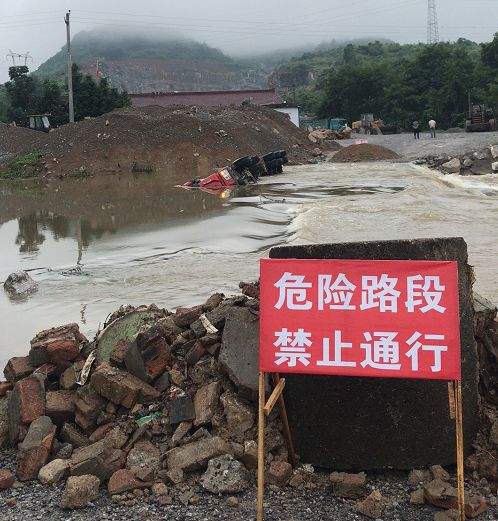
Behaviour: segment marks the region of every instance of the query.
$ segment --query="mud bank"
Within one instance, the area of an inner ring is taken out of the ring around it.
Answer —
[[[204,175],[214,168],[223,166],[241,156],[258,154],[262,155],[278,149],[287,150],[291,164],[309,163],[315,157],[312,152],[315,147],[307,138],[307,133],[294,126],[286,116],[273,110],[259,107],[219,108],[179,107],[167,108],[152,106],[143,108],[121,109],[102,116],[62,126],[47,134],[0,124],[0,171],[7,175],[14,170],[17,177],[21,177],[23,173],[17,161],[29,160],[25,167],[25,176],[54,177],[82,176],[127,173],[165,173],[181,170],[185,172],[185,179],[192,176],[191,172],[203,171]],[[329,147],[338,147],[333,142]],[[39,158],[30,156],[39,153]]]

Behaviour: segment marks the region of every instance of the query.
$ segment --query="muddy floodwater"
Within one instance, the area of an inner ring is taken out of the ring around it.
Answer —
[[[155,175],[98,178],[41,184],[24,182],[0,184],[0,282],[15,270],[26,269],[39,284],[38,292],[23,299],[12,299],[0,288],[0,366],[12,355],[24,355],[34,334],[41,329],[69,322],[78,322],[85,333],[91,337],[109,313],[123,304],[155,303],[169,309],[200,302],[214,291],[235,292],[240,280],[252,280],[258,276],[258,258],[266,256],[270,247],[284,243],[307,243],[446,236],[463,236],[468,242],[470,262],[475,268],[478,291],[496,303],[498,299],[498,175],[471,177],[445,176],[415,165],[382,163],[350,165],[324,164],[289,168],[285,175],[264,179],[260,185],[242,188],[236,193],[218,197],[197,191],[188,191],[173,187],[176,180]]]

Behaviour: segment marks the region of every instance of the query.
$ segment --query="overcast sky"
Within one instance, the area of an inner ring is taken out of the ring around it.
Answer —
[[[6,80],[9,63],[6,56],[11,50],[17,53],[30,52],[34,59],[29,68],[34,69],[63,46],[65,42],[65,28],[63,17],[66,10],[72,9],[72,35],[82,30],[111,24],[115,27],[147,28],[152,27],[177,30],[187,36],[220,48],[228,54],[237,55],[322,42],[333,38],[340,39],[368,36],[389,38],[401,42],[426,41],[427,0],[186,0],[54,0],[0,0],[0,83]],[[461,36],[477,41],[488,41],[498,29],[498,0],[437,0],[441,39],[454,40]]]

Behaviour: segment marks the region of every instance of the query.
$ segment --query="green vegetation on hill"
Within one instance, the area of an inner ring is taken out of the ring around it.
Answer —
[[[469,92],[473,102],[485,103],[498,111],[498,55],[498,33],[492,43],[479,45],[463,38],[454,43],[443,43],[435,45],[416,44],[402,45],[394,43],[372,42],[365,45],[350,44],[314,53],[308,53],[281,66],[276,71],[277,82],[282,86],[292,87],[286,97],[291,101],[299,103],[306,112],[322,117],[333,116],[344,117],[351,121],[359,119],[361,113],[372,113],[388,122],[396,122],[408,128],[414,118],[424,121],[434,118],[444,127],[462,125],[468,109]]]
[[[182,61],[211,61],[230,65],[234,64],[233,60],[220,51],[205,44],[183,38],[163,35],[154,33],[150,36],[131,33],[109,34],[107,30],[96,29],[89,31],[83,31],[75,35],[71,44],[73,59],[80,63],[91,61],[146,59],[178,60]],[[36,74],[42,77],[59,78],[64,78],[67,57],[65,45],[59,52],[50,58],[39,67]]]

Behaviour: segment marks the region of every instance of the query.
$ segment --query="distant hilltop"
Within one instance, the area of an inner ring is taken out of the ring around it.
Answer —
[[[217,49],[176,34],[152,31],[145,34],[138,32],[108,30],[104,28],[78,33],[72,40],[73,59],[84,73],[94,76],[105,76],[113,86],[126,90],[131,93],[179,91],[191,91],[230,90],[266,88],[268,78],[271,72],[263,66],[242,65]],[[60,51],[41,65],[36,72],[38,76],[64,79],[66,72],[66,50],[64,46]]]

